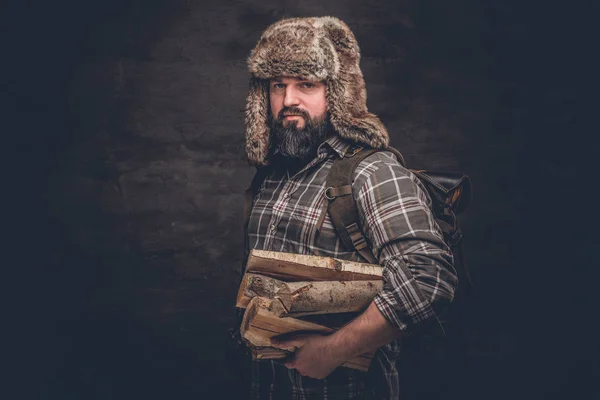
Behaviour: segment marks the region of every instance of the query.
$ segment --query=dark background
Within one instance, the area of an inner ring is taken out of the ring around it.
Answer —
[[[220,1],[212,3],[190,0],[18,2],[2,12],[3,83],[2,88],[4,171],[4,263],[6,356],[11,372],[4,387],[13,398],[49,399],[210,398],[242,397],[236,364],[226,351],[240,264],[242,194],[253,174],[243,155],[243,114],[248,78],[244,61],[266,26],[282,17],[334,15],[348,23],[360,43],[370,110],[379,115],[411,167],[466,172],[475,186],[474,203],[461,219],[467,254],[477,288],[478,324],[466,335],[470,344],[448,373],[455,381],[445,398],[500,399],[599,398],[594,321],[597,312],[595,244],[599,208],[593,179],[597,106],[595,86],[598,6],[590,4],[507,1],[326,1]]]

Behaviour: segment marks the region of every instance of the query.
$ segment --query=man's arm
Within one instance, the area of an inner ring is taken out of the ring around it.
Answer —
[[[328,336],[310,334],[294,335],[289,339],[273,340],[274,344],[297,347],[297,351],[291,359],[285,362],[286,367],[296,369],[300,374],[314,378],[323,379],[342,363],[356,356],[375,350],[400,336],[402,332],[391,325],[383,316],[375,304],[371,304],[361,315],[339,330]]]
[[[392,153],[380,152],[366,158],[357,168],[353,189],[361,225],[373,252],[383,269],[383,290],[375,297],[374,302],[384,317],[395,327],[402,331],[411,332],[423,329],[440,329],[439,316],[453,299],[457,278],[453,265],[452,253],[443,239],[443,233],[437,224],[430,208],[431,201],[425,189],[415,176],[390,157]]]

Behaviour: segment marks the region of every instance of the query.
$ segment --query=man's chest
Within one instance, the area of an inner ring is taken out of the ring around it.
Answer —
[[[354,251],[347,251],[341,243],[326,211],[327,200],[324,195],[330,164],[325,162],[317,167],[290,178],[283,174],[275,172],[267,176],[260,189],[253,199],[253,205],[248,228],[248,235],[250,247],[273,251],[291,252],[301,254],[321,255],[356,260],[357,256]]]

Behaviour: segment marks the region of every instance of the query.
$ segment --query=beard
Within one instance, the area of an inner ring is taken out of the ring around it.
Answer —
[[[310,118],[308,114],[304,110],[293,107],[289,107],[281,110],[276,118],[270,117],[271,133],[271,149],[272,157],[285,165],[289,169],[297,168],[306,164],[316,156],[319,145],[324,142],[332,127],[327,115]],[[283,123],[284,114],[293,114],[300,115],[304,118],[305,124],[303,128],[297,128],[297,121],[289,121],[286,127]]]

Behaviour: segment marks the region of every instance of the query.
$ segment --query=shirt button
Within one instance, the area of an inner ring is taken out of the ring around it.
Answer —
[[[278,229],[277,228],[276,224],[272,224],[270,227],[271,231],[274,232]]]

